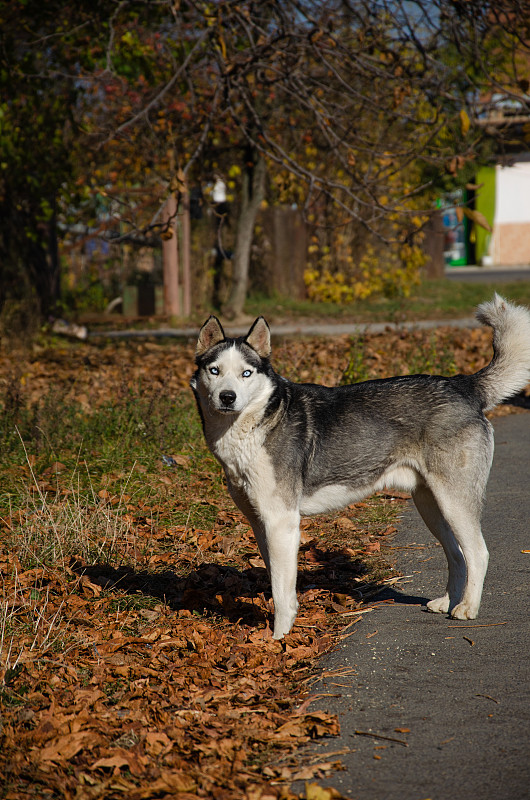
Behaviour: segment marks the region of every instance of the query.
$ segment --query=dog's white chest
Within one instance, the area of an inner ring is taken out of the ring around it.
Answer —
[[[270,469],[270,461],[263,447],[263,434],[255,430],[249,431],[238,425],[234,425],[215,441],[212,446],[212,450],[223,466],[230,482],[247,493],[252,493],[252,489],[256,487],[261,479]]]

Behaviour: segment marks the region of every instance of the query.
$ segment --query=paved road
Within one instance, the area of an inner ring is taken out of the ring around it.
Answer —
[[[366,332],[379,333],[389,330],[416,329],[430,330],[441,326],[463,328],[481,327],[474,317],[464,318],[441,320],[430,320],[395,323],[391,322],[373,323],[343,323],[334,321],[326,322],[306,322],[276,323],[271,325],[271,332],[273,336],[289,336],[304,335],[317,336],[358,335]],[[107,331],[94,331],[88,332],[88,338],[125,338],[129,339],[146,338],[172,338],[197,339],[199,328],[160,328],[158,329],[134,329]],[[246,325],[226,325],[226,333],[230,336],[241,336],[247,333],[252,320],[250,317]]]
[[[361,800],[527,800],[530,796],[530,624],[529,617],[530,553],[520,552],[530,549],[529,492],[530,415],[519,414],[496,420],[496,454],[489,484],[483,528],[490,552],[490,562],[479,620],[459,623],[421,611],[421,603],[439,593],[445,578],[443,554],[411,505],[391,545],[398,569],[411,576],[401,592],[394,594],[395,602],[366,615],[358,630],[328,657],[324,667],[329,672],[350,668],[352,674],[326,678],[314,691],[340,695],[319,701],[317,706],[340,714],[341,736],[316,747],[322,754],[346,747],[354,751],[340,757],[348,771],[336,773],[322,785],[334,785],[347,796]],[[408,745],[356,734],[356,730],[400,739]]]
[[[526,281],[530,280],[530,267],[526,264],[521,266],[496,268],[497,267],[464,267],[448,268],[445,273],[446,278],[457,281],[499,283]]]

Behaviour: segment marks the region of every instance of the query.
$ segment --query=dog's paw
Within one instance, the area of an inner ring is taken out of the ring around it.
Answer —
[[[429,601],[426,606],[428,610],[433,613],[447,613],[449,609],[449,598],[446,594],[445,596]]]
[[[286,617],[282,617],[278,615],[275,615],[274,624],[273,635],[273,639],[277,640],[281,639],[290,632],[293,626],[296,617],[296,613],[290,614]]]
[[[291,631],[292,627],[292,622],[284,624],[279,624],[275,622],[273,633],[273,639],[280,640]]]
[[[470,604],[465,602],[461,602],[452,609],[450,616],[454,619],[460,620],[464,620],[475,619],[478,614],[478,608]]]

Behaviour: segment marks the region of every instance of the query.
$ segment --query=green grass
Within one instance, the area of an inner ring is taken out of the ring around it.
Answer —
[[[496,290],[511,300],[530,305],[530,281],[525,281],[490,283],[479,283],[442,279],[422,282],[408,298],[400,297],[387,298],[379,296],[349,304],[341,305],[330,303],[320,303],[283,297],[252,296],[246,301],[245,312],[251,316],[263,315],[269,318],[279,321],[283,318],[310,318],[362,322],[417,320],[435,318],[443,319],[458,318],[472,315],[476,306],[480,303],[491,298]]]
[[[58,462],[75,477],[75,486],[98,491],[106,486],[108,476],[112,476],[113,492],[130,490],[131,470],[136,463],[141,471],[149,473],[158,469],[163,455],[183,453],[195,462],[207,456],[193,400],[183,393],[175,399],[163,395],[150,397],[139,390],[87,414],[76,402],[67,402],[55,392],[50,392],[37,407],[24,405],[22,401],[16,407],[5,402],[5,397],[0,399],[0,443],[3,470],[7,469],[7,479],[3,481],[0,504],[5,504],[13,483],[19,484],[19,478],[40,477],[48,471],[47,478],[51,484],[55,478],[53,465]]]
[[[206,447],[193,399],[184,391],[175,398],[161,392],[154,394],[138,389],[88,413],[75,402],[66,402],[57,392],[50,392],[37,407],[25,404],[21,396],[15,404],[8,386],[0,402],[0,436],[2,483],[0,490],[0,516],[10,522],[12,538],[18,541],[17,550],[26,568],[68,563],[69,557],[80,556],[87,560],[120,560],[126,563],[142,557],[152,546],[149,536],[133,544],[128,531],[128,516],[133,508],[136,515],[145,515],[147,527],[185,525],[211,529],[218,510],[203,501],[195,486],[202,473],[216,478],[209,482],[207,495],[212,499],[223,491],[219,468]],[[162,456],[183,456],[178,466],[167,466]],[[132,543],[118,557],[116,541]]]

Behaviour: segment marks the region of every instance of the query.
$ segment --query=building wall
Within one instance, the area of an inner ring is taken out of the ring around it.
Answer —
[[[518,162],[508,167],[496,166],[495,214],[490,253],[494,265],[514,265],[530,263],[530,162]]]
[[[497,265],[508,266],[530,264],[530,220],[527,222],[503,223],[495,226],[492,247],[493,264]]]

